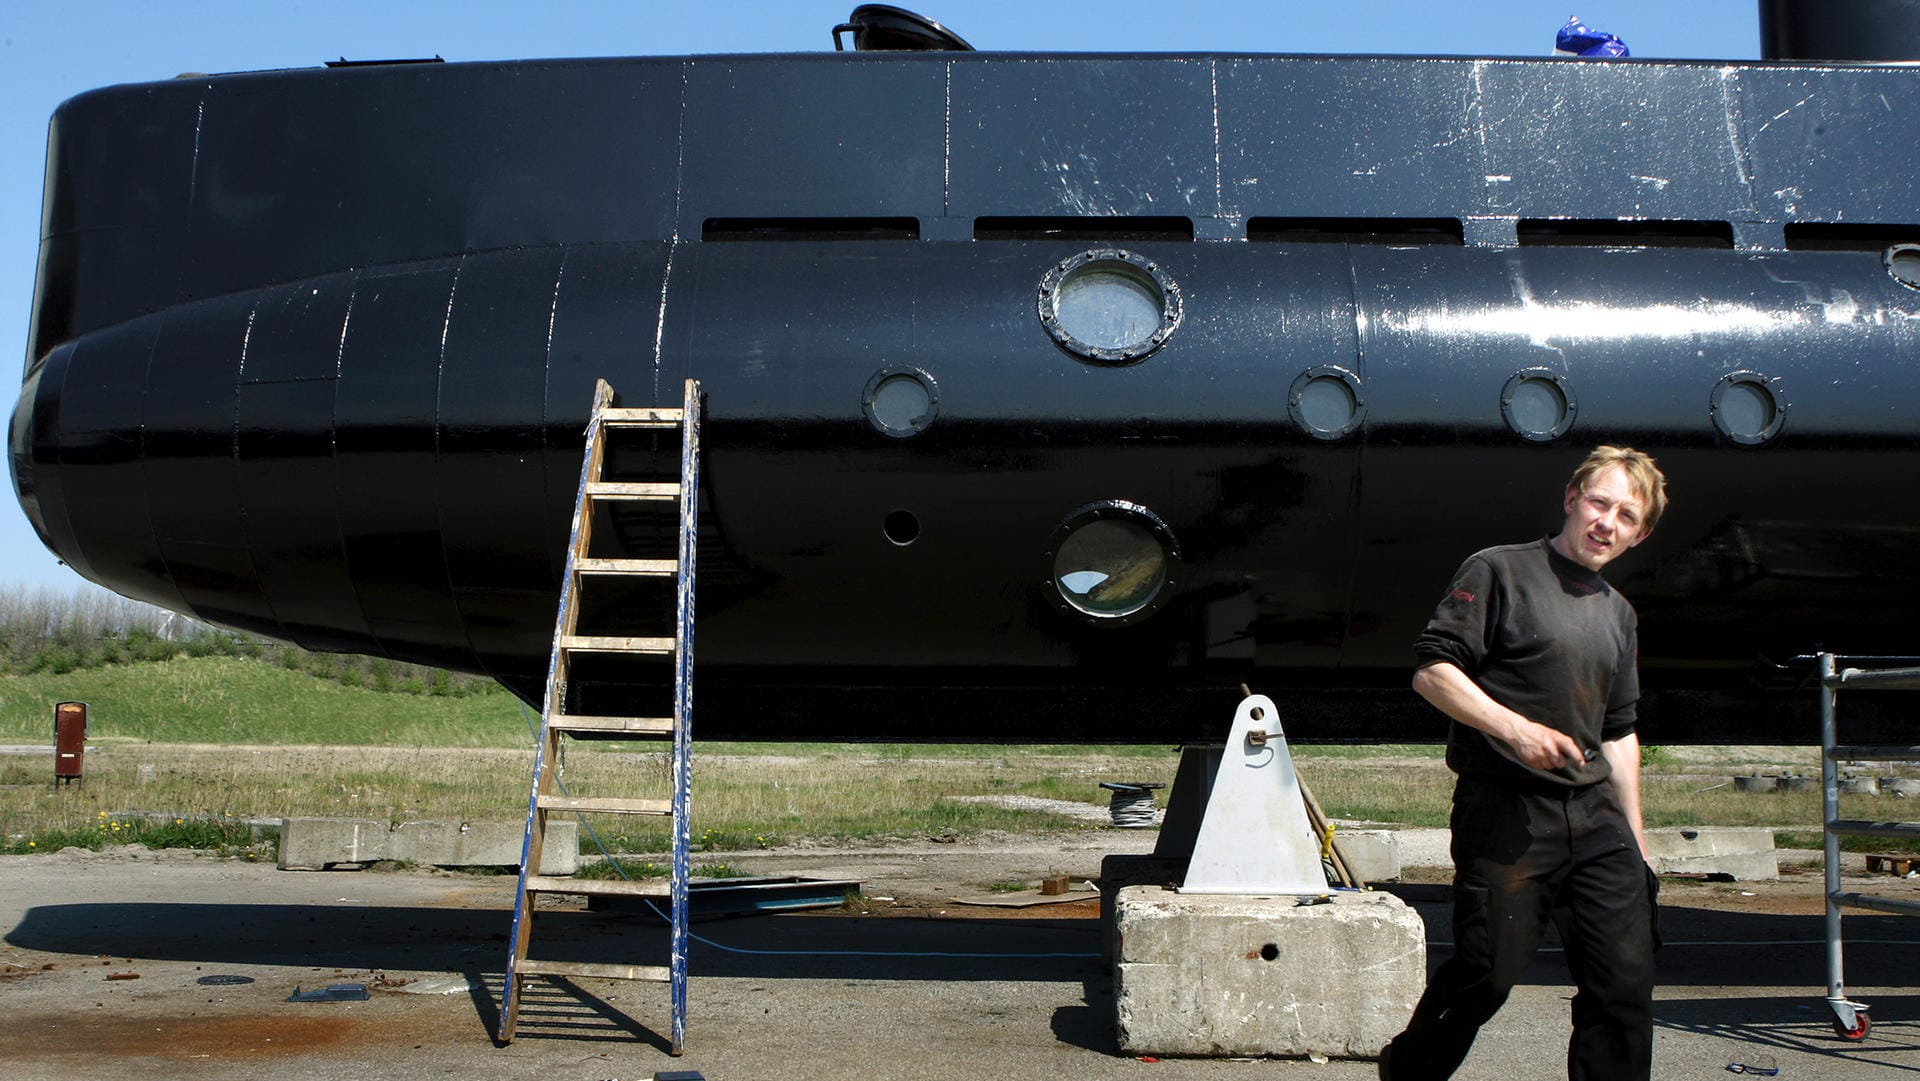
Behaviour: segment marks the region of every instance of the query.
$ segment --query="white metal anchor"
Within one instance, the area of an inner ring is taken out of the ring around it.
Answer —
[[[1289,750],[1273,702],[1264,695],[1251,695],[1241,701],[1209,796],[1181,893],[1265,895],[1326,895],[1329,891],[1321,860],[1321,847],[1310,825]]]

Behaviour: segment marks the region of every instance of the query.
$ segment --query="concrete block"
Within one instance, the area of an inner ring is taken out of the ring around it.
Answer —
[[[385,820],[295,817],[283,819],[277,867],[284,870],[322,870],[331,865],[345,863],[367,863],[385,859],[390,826]]]
[[[1667,828],[1647,830],[1653,869],[1660,873],[1725,874],[1742,881],[1770,881],[1778,879],[1778,860],[1772,830],[1765,828],[1710,827],[1706,828]]]
[[[1352,873],[1366,883],[1396,881],[1401,877],[1402,869],[1398,839],[1391,830],[1351,830],[1336,828],[1334,833],[1335,843]]]
[[[429,865],[454,867],[519,865],[525,833],[524,822],[464,822],[408,821],[394,826],[385,858]],[[539,873],[551,875],[572,875],[578,867],[578,823],[571,820],[549,820]]]
[[[1118,893],[1126,887],[1148,885],[1176,888],[1184,877],[1189,860],[1188,856],[1138,855],[1115,854],[1104,857],[1101,863],[1099,885],[1103,963],[1110,965],[1118,960],[1119,939],[1115,925]]]
[[[1419,916],[1393,895],[1382,893],[1336,893],[1330,903],[1303,907],[1295,899],[1183,894],[1144,884],[1119,889],[1115,904],[1119,948],[1115,974],[1116,1027],[1121,1050],[1129,1054],[1212,1056],[1285,1056],[1374,1057],[1406,1022],[1426,983],[1425,928]]]
[[[1850,776],[1839,779],[1839,789],[1841,794],[1874,796],[1879,794],[1879,783],[1877,778],[1866,776]]]
[[[525,829],[524,822],[483,822],[473,823],[418,821],[395,824],[375,819],[289,818],[282,821],[278,868],[285,870],[323,870],[330,866],[392,860],[440,866],[518,866]],[[572,875],[578,867],[578,827],[575,821],[550,821],[540,873],[556,875]]]

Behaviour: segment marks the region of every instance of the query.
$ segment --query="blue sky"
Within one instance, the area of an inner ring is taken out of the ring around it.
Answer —
[[[0,0],[0,371],[23,363],[38,240],[47,118],[60,101],[103,85],[167,79],[183,72],[220,72],[317,65],[326,60],[434,56],[453,61],[545,57],[830,50],[830,28],[846,18],[854,0],[739,0],[731,4],[597,0],[529,2],[422,0],[168,0],[52,3]],[[1190,0],[1180,4],[1126,0],[1048,6],[1027,0],[895,0],[938,20],[984,51],[1036,51],[1403,54],[1527,56],[1549,53],[1556,30],[1570,13],[1623,38],[1638,57],[1745,59],[1759,55],[1755,0],[1613,0],[1589,3],[1528,0],[1314,0]],[[67,589],[84,583],[42,547],[12,498],[0,498],[0,583]],[[14,392],[9,389],[0,403],[10,415]]]

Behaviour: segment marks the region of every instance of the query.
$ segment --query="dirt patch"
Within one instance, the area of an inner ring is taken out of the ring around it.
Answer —
[[[69,1057],[96,1061],[105,1049],[120,1058],[157,1057],[182,1060],[241,1060],[299,1055],[338,1045],[351,1038],[365,1022],[340,1016],[264,1017],[257,1014],[219,1017],[118,1012],[102,1016],[58,1017],[10,1016],[7,1034],[0,1034],[0,1059]]]

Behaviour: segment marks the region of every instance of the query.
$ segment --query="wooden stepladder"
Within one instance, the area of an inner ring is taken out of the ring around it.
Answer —
[[[541,736],[536,754],[498,1032],[500,1042],[512,1041],[527,977],[536,975],[645,980],[671,984],[671,1049],[675,1056],[683,1052],[687,995],[687,921],[690,836],[692,651],[701,391],[697,381],[687,379],[682,408],[623,408],[613,405],[613,389],[603,379],[597,385],[586,441],[548,675]],[[669,900],[671,932],[668,966],[542,960],[528,956],[536,897],[542,894],[663,898]],[[548,815],[557,811],[672,817],[672,865],[669,880],[579,880],[540,874]],[[562,738],[566,736],[600,739],[672,740],[672,800],[572,796],[564,793],[558,776]],[[672,672],[672,716],[623,716],[568,712],[574,659],[637,657],[667,658]],[[583,593],[611,582],[639,578],[674,580],[672,635],[581,634]],[[594,557],[589,554],[596,520],[635,501],[659,504],[670,499],[678,502],[677,550],[673,558]],[[607,479],[610,438],[622,430],[679,432],[679,477],[672,482]]]

